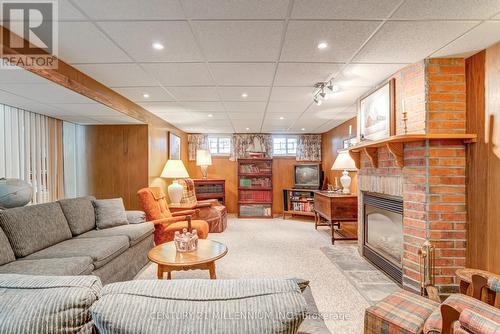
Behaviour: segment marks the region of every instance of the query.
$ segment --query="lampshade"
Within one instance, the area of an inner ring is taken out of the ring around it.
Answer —
[[[182,178],[189,178],[189,175],[184,165],[183,164],[182,160],[168,160],[164,167],[164,168],[161,174],[161,177],[166,178],[171,178],[175,179]]]
[[[196,153],[196,165],[199,166],[208,166],[212,165],[212,163],[211,154],[209,150],[197,150]]]
[[[349,154],[348,151],[340,151],[338,154],[336,159],[332,166],[331,170],[339,170],[356,171],[357,169],[354,161]]]

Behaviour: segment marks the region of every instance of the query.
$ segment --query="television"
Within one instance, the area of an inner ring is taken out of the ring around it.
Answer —
[[[320,189],[322,180],[321,164],[317,163],[318,164],[306,164],[294,165],[294,188],[307,189]]]

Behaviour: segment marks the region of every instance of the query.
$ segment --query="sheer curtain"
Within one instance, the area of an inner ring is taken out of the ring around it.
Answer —
[[[196,161],[196,151],[202,149],[208,149],[208,135],[204,134],[189,134],[188,137],[188,157],[189,161]]]
[[[0,104],[0,177],[17,178],[27,181],[33,186],[33,204],[53,201],[63,197],[62,127],[62,121],[49,117],[6,105]]]

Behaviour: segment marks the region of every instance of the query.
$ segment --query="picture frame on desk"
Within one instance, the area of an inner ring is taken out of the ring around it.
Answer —
[[[392,135],[395,135],[395,124],[396,120],[395,113],[395,78],[391,79],[368,95],[360,99],[358,113],[358,125],[360,141],[369,140],[377,140],[387,138]]]

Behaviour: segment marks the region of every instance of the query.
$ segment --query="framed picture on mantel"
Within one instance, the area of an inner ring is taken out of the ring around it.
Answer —
[[[367,96],[360,100],[358,121],[359,119],[360,140],[376,140],[383,139],[395,134],[395,79],[391,79],[385,84],[377,89]]]

